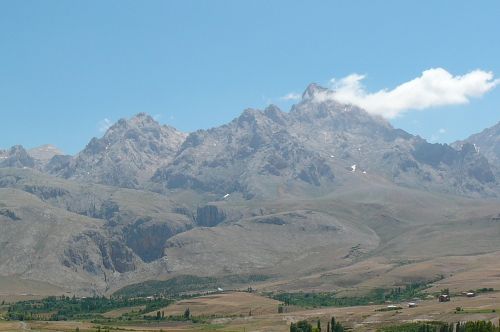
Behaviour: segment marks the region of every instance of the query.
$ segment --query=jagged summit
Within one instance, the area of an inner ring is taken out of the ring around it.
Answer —
[[[0,150],[0,167],[4,167],[31,168],[35,167],[35,161],[21,145],[16,145],[7,150]]]
[[[277,106],[273,104],[271,104],[264,110],[264,114],[269,118],[278,123],[282,125],[285,125],[286,121],[286,114]]]
[[[157,168],[169,162],[176,153],[180,145],[184,142],[186,135],[172,127],[161,125],[149,115],[145,113],[140,113],[129,119],[121,119],[107,130],[102,138],[93,138],[81,152],[66,165],[56,166],[52,165],[51,169],[57,169],[56,174],[67,178],[134,188],[139,186],[144,180],[149,178]]]
[[[305,90],[302,95],[302,99],[304,100],[308,100],[313,99],[316,94],[321,92],[325,92],[329,90],[328,89],[319,85],[316,83],[310,83]]]
[[[492,163],[496,165],[496,167],[500,168],[500,122],[491,127],[483,130],[482,132],[472,135],[468,138],[462,141],[455,142],[453,145],[456,147],[460,148],[460,146],[466,143],[472,144],[477,152],[483,155]]]
[[[500,191],[495,186],[498,171],[480,154],[469,153],[472,145],[463,149],[431,144],[402,130],[393,128],[388,121],[370,114],[361,108],[336,102],[327,96],[316,98],[329,90],[314,83],[306,88],[301,101],[293,106],[291,112],[283,112],[274,104],[262,110],[248,108],[228,124],[206,130],[199,130],[188,135],[166,125],[162,125],[144,111],[128,119],[121,119],[111,126],[101,138],[93,138],[76,157],[54,155],[43,169],[48,173],[70,179],[130,188],[147,188],[162,191],[191,189],[203,193],[239,192],[245,197],[272,196],[280,186],[286,186],[289,194],[296,189],[298,193],[334,190],[336,184],[351,181],[351,170],[369,171],[390,181],[407,186],[468,195],[492,195]],[[23,152],[3,153],[2,162],[20,167],[33,167],[29,158],[22,158]],[[500,136],[492,129],[482,136]],[[479,150],[487,143],[472,142]],[[494,141],[488,141],[487,146],[496,146]],[[493,151],[488,157],[492,161]]]
[[[117,131],[120,132],[133,128],[157,128],[162,127],[153,117],[146,113],[142,112],[137,114],[130,118],[125,118],[119,119],[116,123],[109,127],[104,136],[109,135],[109,134]]]
[[[159,125],[160,125],[152,116],[144,112],[140,112],[134,116],[129,119],[128,122],[135,124],[139,126]]]
[[[144,112],[141,112],[137,113],[134,117],[133,115],[132,119],[153,119],[148,113]]]
[[[289,193],[300,187],[296,194],[303,195],[305,187],[310,186],[308,192],[316,192],[318,188],[333,190],[334,186],[352,181],[352,173],[372,173],[399,184],[428,190],[469,195],[495,195],[495,174],[482,156],[468,153],[470,149],[459,151],[441,144],[429,144],[424,140],[392,126],[387,120],[372,115],[358,107],[342,104],[332,100],[318,101],[310,99],[326,89],[312,83],[306,90],[304,100],[294,106],[291,112],[283,112],[275,105],[268,106],[265,110],[247,109],[229,124],[207,130],[200,130],[188,136],[172,163],[164,166],[157,171],[152,181],[163,186],[164,190],[177,190],[188,189],[219,194],[230,192],[240,192],[246,197],[272,197],[279,186],[286,184]]]

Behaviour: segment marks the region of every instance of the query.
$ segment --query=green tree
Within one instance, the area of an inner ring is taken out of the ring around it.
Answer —
[[[312,326],[307,320],[303,320],[296,323],[292,323],[290,327],[290,332],[312,332],[313,330]]]
[[[186,319],[190,319],[191,314],[190,311],[189,307],[187,307],[184,312],[184,318]]]
[[[340,323],[336,321],[334,317],[332,317],[331,320],[330,328],[331,330],[327,332],[343,332],[345,331],[344,327]]]

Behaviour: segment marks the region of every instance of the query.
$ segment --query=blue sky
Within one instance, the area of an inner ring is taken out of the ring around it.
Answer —
[[[300,1],[124,1],[0,1],[0,112],[1,118],[0,149],[16,144],[32,147],[46,143],[55,144],[68,153],[76,153],[94,136],[103,135],[99,129],[105,118],[114,121],[143,111],[184,131],[216,126],[227,122],[249,107],[262,108],[272,102],[287,110],[292,102],[280,98],[291,93],[301,93],[311,81],[328,86],[332,78],[340,79],[355,73],[366,76],[362,81],[365,94],[396,87],[421,76],[423,72],[432,68],[442,68],[452,75],[464,75],[476,69],[494,73],[494,80],[500,76],[500,3],[496,1]],[[463,104],[425,107],[421,110],[408,110],[389,120],[396,126],[434,141],[449,142],[462,138],[500,121],[500,85]]]

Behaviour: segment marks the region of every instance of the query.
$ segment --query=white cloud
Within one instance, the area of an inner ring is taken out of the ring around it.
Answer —
[[[300,94],[291,92],[279,98],[282,100],[289,101],[294,101],[302,99]]]
[[[112,121],[107,118],[104,118],[104,119],[98,122],[98,128],[99,132],[103,133],[107,131],[112,125]]]
[[[393,118],[409,110],[421,110],[433,107],[465,104],[469,102],[471,98],[477,98],[482,96],[500,83],[500,79],[494,79],[493,73],[480,70],[475,70],[461,76],[454,76],[442,68],[432,68],[423,72],[421,76],[403,83],[391,90],[385,89],[371,93],[366,91],[362,83],[365,75],[352,74],[339,80],[331,79],[331,89],[323,92],[318,91],[313,98],[318,101],[335,100],[341,103],[352,104],[362,108],[373,114],[379,115],[389,118]]]
[[[444,128],[440,128],[438,131],[439,134],[445,134],[446,133],[446,129]]]

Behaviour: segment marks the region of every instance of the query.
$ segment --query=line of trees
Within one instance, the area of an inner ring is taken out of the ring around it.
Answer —
[[[51,296],[40,300],[21,301],[16,303],[10,304],[7,310],[7,318],[11,320],[65,320],[79,318],[91,318],[97,316],[102,313],[119,308],[144,305],[144,309],[139,310],[138,314],[142,315],[159,309],[167,306],[174,301],[162,298],[149,299],[145,298],[135,298],[131,299],[118,297],[112,297],[108,298],[104,297],[77,298],[73,296],[72,298],[64,296],[60,297]]]
[[[500,332],[500,320],[498,328],[490,321],[483,321],[473,321],[453,323],[440,322],[438,321],[432,322],[408,323],[400,325],[389,326],[379,329],[378,332]],[[346,328],[333,317],[327,324],[326,330],[322,330],[321,321],[318,320],[315,327],[308,320],[303,320],[290,324],[290,332],[345,332]]]
[[[321,322],[322,321],[318,320],[315,328],[313,325],[306,320],[302,320],[297,322],[290,325],[290,332],[322,332]],[[323,332],[344,332],[345,328],[340,323],[336,321],[333,316],[330,321],[328,321],[326,330]]]
[[[496,327],[491,321],[468,321],[470,322],[447,323],[441,322],[419,323],[412,323],[395,326],[386,327],[379,330],[379,332],[500,332],[500,327]]]
[[[292,305],[304,307],[340,307],[366,305],[374,303],[381,304],[389,300],[395,302],[424,296],[424,292],[428,287],[427,282],[415,282],[402,287],[398,287],[390,289],[385,289],[381,288],[375,289],[363,296],[349,297],[338,297],[336,293],[332,292],[308,293],[301,292],[293,293],[283,293],[273,294],[272,298],[281,302],[286,306]]]
[[[457,323],[456,326],[456,332],[500,332],[500,325],[499,327],[495,327],[491,321],[470,321],[472,322],[461,323]]]

